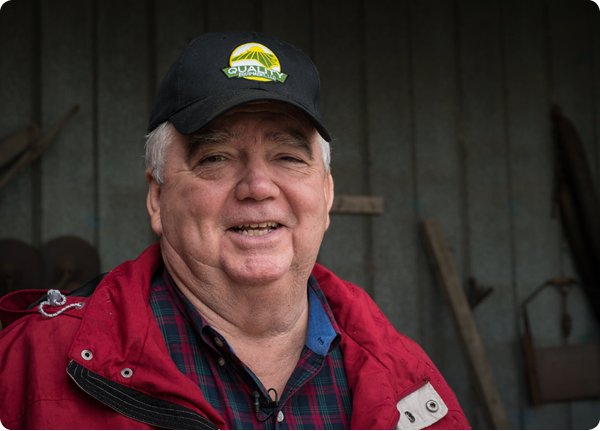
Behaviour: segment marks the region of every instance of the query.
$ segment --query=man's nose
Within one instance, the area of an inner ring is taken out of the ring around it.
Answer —
[[[249,199],[253,199],[259,201],[270,198],[276,198],[279,194],[280,191],[278,186],[273,182],[267,166],[264,162],[262,163],[253,162],[246,165],[245,168],[243,177],[236,187],[235,194],[236,199],[240,200]]]

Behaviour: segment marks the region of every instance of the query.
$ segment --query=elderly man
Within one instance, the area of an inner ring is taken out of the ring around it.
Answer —
[[[171,68],[161,85],[150,121],[146,155],[148,190],[147,205],[153,230],[161,239],[134,261],[127,262],[68,296],[53,290],[41,298],[39,290],[8,295],[0,304],[5,329],[0,338],[0,420],[8,428],[307,428],[417,429],[426,427],[447,429],[469,427],[454,395],[425,353],[413,342],[395,331],[368,296],[359,288],[340,279],[315,262],[329,219],[334,193],[329,161],[329,135],[321,121],[318,72],[310,60],[296,48],[270,37],[245,31],[203,35],[192,42]]]

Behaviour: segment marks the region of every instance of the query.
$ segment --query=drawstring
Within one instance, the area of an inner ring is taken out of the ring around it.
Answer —
[[[267,420],[275,411],[278,406],[279,406],[278,395],[277,391],[273,387],[267,391],[269,394],[272,390],[275,394],[275,400],[270,402],[264,403],[259,402],[260,395],[257,391],[253,391],[251,395],[254,399],[253,404],[256,417],[259,421],[263,422]],[[274,408],[264,419],[260,419],[259,415],[261,408]]]
[[[44,305],[48,305],[54,307],[58,307],[62,306],[66,303],[67,299],[59,290],[50,289],[47,294],[47,300],[40,303],[39,307],[39,312],[43,315],[49,318],[52,318],[57,316],[68,309],[74,307],[80,310],[85,304],[84,302],[74,303],[68,305],[64,307],[57,312],[52,314],[49,314],[43,310]]]

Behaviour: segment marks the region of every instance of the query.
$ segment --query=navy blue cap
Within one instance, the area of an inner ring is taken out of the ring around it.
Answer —
[[[247,103],[261,101],[276,101],[286,103],[305,113],[325,140],[331,141],[329,134],[323,125],[320,104],[320,82],[317,68],[306,55],[290,44],[260,33],[237,31],[205,34],[193,40],[170,68],[160,86],[151,115],[148,132],[152,131],[163,122],[169,120],[179,133],[186,135],[193,134],[229,110]]]

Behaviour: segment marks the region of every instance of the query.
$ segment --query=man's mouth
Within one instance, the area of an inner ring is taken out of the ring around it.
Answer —
[[[261,236],[269,233],[276,229],[280,226],[278,222],[263,222],[259,223],[253,223],[243,224],[229,228],[237,233],[242,235],[253,236]]]

